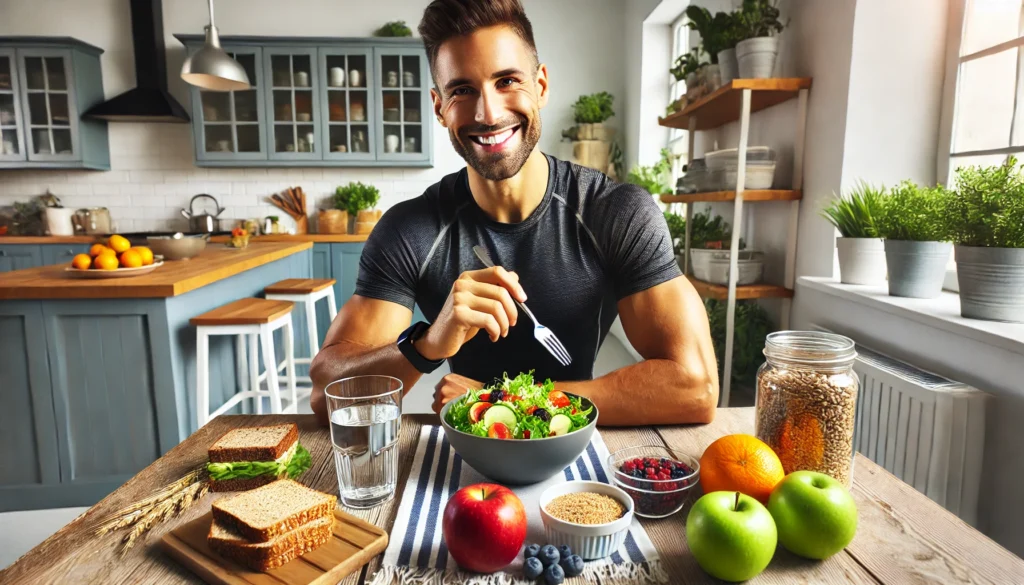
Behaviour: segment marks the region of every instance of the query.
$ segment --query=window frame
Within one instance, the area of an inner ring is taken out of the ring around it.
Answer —
[[[673,67],[677,58],[690,50],[690,29],[685,25],[688,21],[684,11],[671,23],[670,28],[672,39],[672,50],[669,63]],[[686,161],[688,153],[684,152],[689,143],[687,130],[670,128],[665,146],[671,152],[680,143],[684,146],[684,150],[674,163],[671,170],[671,184],[673,187],[681,175],[684,162],[680,164],[679,161]],[[671,103],[685,93],[685,80],[676,80],[671,73],[668,77],[668,100],[666,105]]]

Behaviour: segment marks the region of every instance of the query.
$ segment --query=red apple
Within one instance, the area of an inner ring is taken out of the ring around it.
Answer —
[[[442,522],[442,532],[449,551],[460,567],[467,570],[482,573],[493,573],[507,566],[518,556],[526,537],[527,529],[527,518],[521,500],[509,489],[500,485],[483,483],[462,488],[451,497],[445,507]]]

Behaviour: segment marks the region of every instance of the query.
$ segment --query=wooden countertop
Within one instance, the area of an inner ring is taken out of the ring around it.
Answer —
[[[107,236],[97,235],[78,235],[74,236],[0,236],[0,245],[15,244],[89,244],[106,239]]]
[[[311,248],[312,242],[254,242],[244,249],[235,249],[215,244],[207,247],[202,254],[189,260],[169,261],[150,274],[134,277],[96,280],[75,278],[66,273],[67,264],[40,267],[9,272],[0,276],[0,299],[88,299],[111,298],[163,298],[177,296],[229,277]]]
[[[364,243],[369,235],[341,234],[311,234],[295,235],[281,234],[279,235],[265,235],[252,238],[252,242],[304,242],[327,243]],[[0,245],[13,244],[89,244],[105,240],[110,236],[96,235],[81,235],[77,236],[0,236]],[[213,236],[210,241],[216,243],[226,243],[230,236]]]
[[[804,560],[779,547],[767,569],[749,584],[829,583],[899,585],[910,583],[1020,583],[1024,570],[1023,561],[867,458],[857,455],[851,491],[859,512],[856,537],[848,547],[825,561]],[[310,451],[313,465],[298,481],[333,495],[339,493],[328,428],[318,427],[312,415],[223,416],[218,416],[93,507],[0,573],[0,582],[15,584],[78,582],[121,583],[202,584],[202,579],[157,550],[161,535],[208,512],[212,502],[231,493],[211,493],[180,516],[156,525],[147,540],[119,558],[119,544],[126,531],[94,536],[95,521],[150,494],[206,461],[208,446],[227,431],[237,427],[293,422],[299,426],[301,442]],[[667,445],[684,453],[698,456],[713,440],[731,433],[751,433],[754,429],[754,408],[723,408],[711,424],[636,428],[599,428],[609,451],[642,444]],[[686,509],[662,520],[639,519],[660,556],[663,567],[672,585],[721,583],[700,570],[684,536]],[[421,424],[439,424],[436,415],[403,415],[398,448],[398,483],[394,500],[368,510],[344,510],[388,531],[405,518],[396,518],[406,483],[411,481]],[[367,567],[342,580],[340,585],[362,585],[370,581],[382,562],[383,554],[371,559]]]

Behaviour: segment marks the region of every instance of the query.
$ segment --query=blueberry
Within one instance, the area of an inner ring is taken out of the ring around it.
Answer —
[[[562,568],[557,564],[552,564],[545,569],[544,574],[544,580],[547,585],[560,585],[564,580],[565,574]]]
[[[573,554],[571,549],[567,544],[559,546],[560,559],[563,560],[569,558]]]
[[[505,395],[505,391],[502,389],[493,390],[490,394],[489,401],[493,403],[496,403],[504,399]]]
[[[531,558],[538,557],[541,547],[539,544],[532,544],[525,547],[524,552],[524,558],[528,559]]]
[[[524,578],[528,580],[536,580],[544,571],[544,566],[538,558],[534,557],[529,557],[524,561],[523,574]]]
[[[576,555],[572,555],[568,557],[565,557],[560,561],[560,565],[564,572],[566,577],[574,577],[582,574],[584,567],[584,562],[580,556]]]
[[[541,548],[540,552],[537,558],[539,558],[545,567],[557,564],[560,559],[560,555],[557,548],[555,546],[548,544]]]
[[[550,421],[550,414],[547,410],[542,408],[538,408],[538,409],[534,411],[533,416],[541,420],[546,421]]]

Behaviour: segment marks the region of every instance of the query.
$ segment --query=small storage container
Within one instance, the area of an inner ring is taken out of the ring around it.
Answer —
[[[770,189],[773,183],[775,168],[775,152],[769,147],[761,146],[747,148],[746,174],[744,182],[744,189]],[[733,148],[710,152],[706,156],[706,163],[711,176],[711,182],[716,190],[732,190],[736,188],[738,167],[738,149]]]
[[[737,260],[737,285],[754,284],[762,280],[764,264],[762,252],[753,251],[739,251],[740,256]],[[707,281],[724,286],[728,285],[730,262],[728,252],[714,255],[708,263]]]

